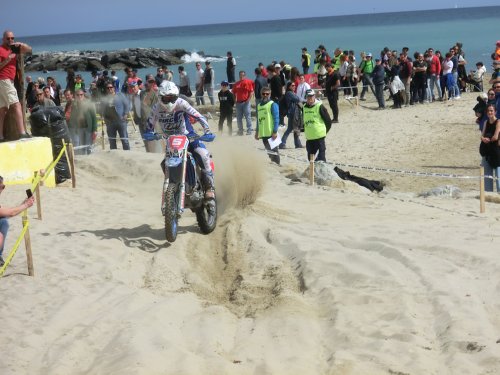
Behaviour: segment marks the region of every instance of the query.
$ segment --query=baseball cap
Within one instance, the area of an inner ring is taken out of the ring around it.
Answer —
[[[274,67],[277,68],[281,68],[281,65],[278,63],[276,63]]]
[[[221,84],[221,86],[228,86],[229,84],[229,82],[227,81],[222,81]]]
[[[306,95],[307,96],[314,96],[315,94],[314,90],[312,89],[308,89],[308,91],[307,89],[305,93]]]
[[[372,53],[370,52],[366,54],[366,57],[372,57]]]

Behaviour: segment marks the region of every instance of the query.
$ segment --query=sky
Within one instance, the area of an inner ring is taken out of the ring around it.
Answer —
[[[3,30],[8,29],[14,31],[16,36],[27,36],[128,29],[237,22],[341,15],[419,10],[489,6],[500,6],[500,0],[421,0],[416,3],[403,0],[358,0],[341,2],[330,0],[314,0],[311,6],[302,7],[298,4],[308,4],[303,0],[275,0],[271,2],[227,0],[85,0],[80,2],[76,0],[2,0],[2,8],[0,14],[0,24]]]

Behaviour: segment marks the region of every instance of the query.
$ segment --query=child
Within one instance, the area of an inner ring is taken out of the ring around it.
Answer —
[[[218,94],[219,101],[220,105],[220,114],[218,126],[218,131],[222,134],[224,120],[227,120],[228,132],[229,135],[232,135],[232,126],[233,108],[235,103],[235,99],[233,93],[229,89],[229,83],[226,81],[221,81],[221,89]]]

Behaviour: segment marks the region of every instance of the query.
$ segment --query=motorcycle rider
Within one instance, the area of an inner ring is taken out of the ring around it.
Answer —
[[[158,124],[160,129],[166,137],[173,135],[185,135],[189,138],[197,135],[190,120],[190,117],[199,122],[203,129],[205,134],[211,134],[207,120],[185,100],[179,97],[179,89],[172,81],[163,81],[158,88],[159,101],[152,108],[151,113],[147,121],[145,139],[151,138],[151,136],[155,131],[155,125]],[[188,151],[199,156],[194,158],[201,171],[201,182],[205,195],[205,199],[213,199],[215,196],[213,173],[210,164],[210,153],[204,144],[198,139],[189,141]],[[168,168],[165,168],[165,160],[163,160],[161,165],[165,175],[165,188],[168,184]]]

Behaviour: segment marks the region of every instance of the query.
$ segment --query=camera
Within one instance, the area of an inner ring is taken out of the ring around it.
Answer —
[[[12,44],[11,43],[10,48],[12,52],[12,53],[19,54],[21,49],[21,46],[18,44]]]

